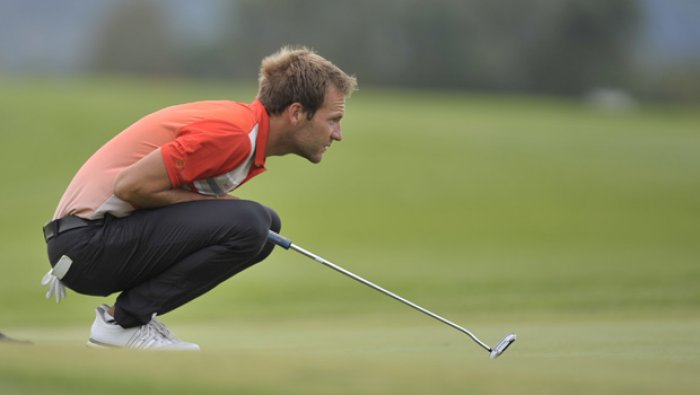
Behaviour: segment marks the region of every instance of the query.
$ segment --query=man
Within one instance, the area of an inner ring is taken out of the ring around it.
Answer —
[[[88,346],[160,349],[199,350],[198,345],[177,339],[156,317],[177,308],[210,290],[223,281],[267,257],[274,247],[266,238],[268,230],[280,231],[281,223],[275,211],[254,202],[237,199],[227,194],[265,170],[265,159],[270,156],[296,154],[318,164],[332,142],[342,140],[340,123],[345,111],[345,100],[356,87],[356,80],[310,49],[286,47],[262,60],[257,99],[249,104],[226,101],[203,101],[169,107],[146,116],[123,131],[97,151],[79,170],[65,192],[51,222],[43,228],[52,269],[41,282],[49,287],[47,298],[55,293],[58,302],[66,294],[62,284],[82,294],[105,296],[120,291],[114,305],[98,306]]]

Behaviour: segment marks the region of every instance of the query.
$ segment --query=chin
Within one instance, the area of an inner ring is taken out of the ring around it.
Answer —
[[[323,157],[323,153],[312,154],[308,153],[299,153],[298,155],[306,159],[310,162],[316,164],[320,163]]]

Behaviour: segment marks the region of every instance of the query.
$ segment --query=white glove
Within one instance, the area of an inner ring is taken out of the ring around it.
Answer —
[[[59,260],[54,267],[45,274],[40,283],[47,288],[46,298],[49,299],[53,296],[55,296],[56,303],[58,303],[67,296],[65,287],[61,280],[69,270],[73,260],[64,254]]]
[[[56,303],[59,303],[62,299],[66,297],[66,292],[65,287],[62,283],[53,273],[53,268],[43,276],[41,283],[42,285],[47,287],[46,299],[51,299],[52,295],[55,295]]]

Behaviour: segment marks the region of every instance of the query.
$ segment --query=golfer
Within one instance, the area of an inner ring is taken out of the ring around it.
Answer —
[[[318,164],[333,142],[342,140],[341,126],[346,100],[357,85],[356,80],[308,48],[285,47],[262,60],[257,98],[250,104],[227,101],[203,101],[172,106],[145,116],[111,139],[84,163],[61,198],[52,220],[43,228],[52,269],[41,282],[48,287],[47,297],[55,296],[58,303],[65,294],[65,286],[81,294],[103,296],[119,293],[114,304],[97,306],[88,346],[153,349],[198,350],[198,345],[177,339],[156,317],[167,313],[206,293],[225,280],[267,257],[274,247],[266,238],[268,230],[280,231],[280,219],[273,210],[256,202],[238,199],[228,193],[264,171],[266,157],[296,154]]]

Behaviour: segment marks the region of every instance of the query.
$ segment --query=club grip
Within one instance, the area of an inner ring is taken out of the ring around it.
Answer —
[[[282,236],[271,230],[268,231],[268,235],[267,237],[269,241],[285,249],[289,249],[290,248],[292,244],[291,240],[288,239]]]

